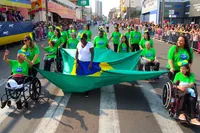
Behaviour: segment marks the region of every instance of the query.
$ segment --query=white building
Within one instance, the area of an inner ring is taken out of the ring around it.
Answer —
[[[102,16],[102,2],[99,0],[95,0],[95,15],[100,16]]]

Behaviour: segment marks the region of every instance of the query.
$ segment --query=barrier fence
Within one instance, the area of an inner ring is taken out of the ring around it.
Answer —
[[[188,39],[188,43],[191,48],[195,51],[200,52],[200,35],[199,37],[199,41],[194,41],[192,35],[190,33],[186,33],[182,32],[184,33],[173,31],[169,31],[171,30],[165,31],[163,32],[162,28],[161,30],[157,30],[157,31],[150,30],[150,35],[156,39],[164,41],[168,43],[175,44],[177,43],[178,39],[180,36],[184,36]],[[142,32],[143,34],[145,29],[146,31],[146,28],[144,28],[140,27],[141,34]],[[144,30],[141,30],[142,29]]]
[[[178,40],[179,37],[181,36],[185,36],[187,38],[189,46],[194,50],[200,52],[200,41],[193,41],[193,39],[190,33],[184,33],[172,31],[166,31],[162,32],[162,34],[158,34],[157,32],[155,36],[160,36],[160,40],[162,40],[169,43],[174,44],[176,44]],[[157,37],[154,38],[158,39]]]

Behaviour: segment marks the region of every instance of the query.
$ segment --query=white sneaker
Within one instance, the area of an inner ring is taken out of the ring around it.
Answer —
[[[180,114],[178,118],[179,120],[184,121],[186,120],[186,118],[184,114]]]
[[[190,123],[194,125],[200,126],[200,122],[195,118],[193,119],[191,119]]]

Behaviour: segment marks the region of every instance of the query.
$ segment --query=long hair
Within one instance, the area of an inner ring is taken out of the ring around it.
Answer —
[[[30,36],[25,36],[26,39],[30,41],[30,48],[33,49],[35,47],[33,42]]]
[[[128,39],[125,35],[121,37],[124,38],[125,38],[125,42],[127,47],[127,52],[129,52],[129,43]],[[121,41],[120,48],[121,50],[122,47],[122,43]]]
[[[54,29],[58,32],[58,37],[57,35],[58,39],[61,37],[61,33],[59,29],[58,28]],[[55,35],[54,34],[54,36],[55,36]]]
[[[150,40],[150,36],[149,32],[146,32],[143,34],[147,34],[147,40],[149,41]]]
[[[189,64],[187,64],[181,67],[184,67],[189,70],[187,71],[189,72],[186,72],[185,76],[189,77],[191,74],[191,70]]]
[[[90,25],[89,24],[85,25],[87,26],[88,30],[90,30]]]
[[[179,36],[184,38],[184,43],[185,41],[184,45],[184,49],[188,52],[189,56],[189,60],[188,61],[190,65],[192,62],[192,54],[188,43],[188,39],[184,36]],[[178,42],[176,45],[175,54],[179,53],[178,52],[178,48],[179,50]]]

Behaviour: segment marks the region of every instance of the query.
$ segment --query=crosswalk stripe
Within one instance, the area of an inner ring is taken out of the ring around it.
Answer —
[[[99,133],[120,133],[119,118],[118,119],[117,105],[115,95],[114,86],[112,85],[110,86],[102,87],[101,90],[100,107],[99,125]]]
[[[156,93],[152,86],[148,83],[146,82],[138,81],[138,84],[141,85],[141,89],[149,105],[151,110],[161,129],[163,133],[173,133],[171,132],[178,133],[183,133],[182,129],[179,126],[176,122],[176,121],[169,117],[168,113],[162,106],[162,102],[158,95]],[[155,93],[152,93],[153,92]]]
[[[4,85],[6,83],[7,79],[1,79],[0,82],[0,86]]]
[[[66,107],[70,98],[71,94],[65,94],[65,96],[59,96],[55,97],[54,101],[49,108],[39,124],[34,133],[47,133],[45,132],[51,133],[55,133],[61,119],[63,114],[64,110]],[[59,91],[61,91],[60,89]]]

